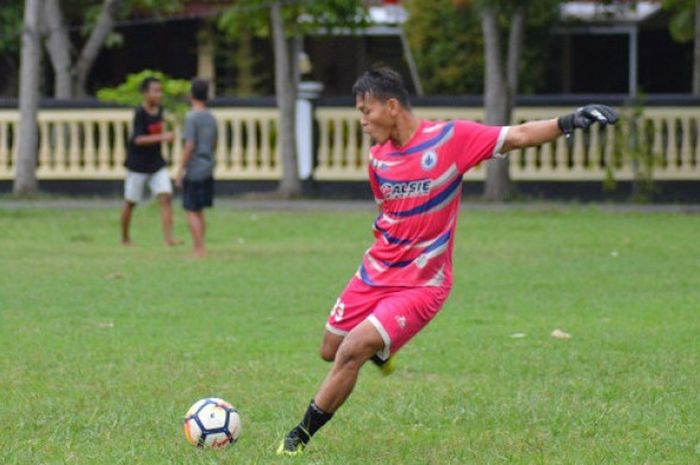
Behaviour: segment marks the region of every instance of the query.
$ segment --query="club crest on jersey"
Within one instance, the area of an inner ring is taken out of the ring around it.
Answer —
[[[423,196],[429,194],[431,189],[431,179],[423,179],[421,180],[402,182],[386,182],[381,184],[381,191],[385,199],[390,200],[402,199],[407,198]]]
[[[434,168],[437,164],[438,158],[437,153],[433,150],[428,150],[422,155],[421,164],[423,170],[428,171]]]

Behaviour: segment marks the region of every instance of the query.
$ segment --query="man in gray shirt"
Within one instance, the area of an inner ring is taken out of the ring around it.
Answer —
[[[193,79],[191,85],[191,110],[186,115],[183,131],[183,138],[184,146],[179,169],[176,179],[176,185],[182,189],[183,199],[183,207],[186,212],[188,224],[193,240],[193,255],[198,258],[206,257],[206,250],[204,245],[205,223],[203,209],[213,205],[213,171],[215,164],[215,150],[217,139],[217,126],[215,118],[206,106],[208,90],[208,83],[201,79]]]

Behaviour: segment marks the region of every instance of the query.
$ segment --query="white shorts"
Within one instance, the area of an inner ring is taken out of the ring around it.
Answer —
[[[148,199],[146,188],[147,185],[151,194],[155,196],[162,194],[172,194],[173,190],[169,174],[167,168],[164,167],[152,174],[135,172],[127,170],[127,173],[124,186],[124,197],[126,201],[134,203],[139,203]]]

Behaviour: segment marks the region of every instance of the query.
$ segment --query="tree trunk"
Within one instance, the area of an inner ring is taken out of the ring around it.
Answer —
[[[693,80],[692,90],[694,95],[700,96],[700,2],[697,2],[695,8],[694,45]]]
[[[524,43],[525,29],[525,20],[526,10],[524,6],[519,6],[513,14],[510,24],[508,53],[507,64],[507,78],[508,106],[507,110],[509,124],[512,116],[512,111],[515,106],[515,99],[518,93],[519,81],[519,67],[522,48]]]
[[[45,20],[47,36],[46,41],[46,46],[54,71],[54,97],[60,99],[69,99],[73,97],[72,62],[70,54],[71,52],[71,44],[68,32],[58,0],[45,0],[44,20]]]
[[[95,25],[78,58],[75,69],[75,83],[74,87],[76,96],[81,97],[87,96],[86,85],[87,79],[96,59],[106,40],[113,29],[115,20],[115,16],[124,3],[124,0],[104,0],[102,6],[101,10]]]
[[[38,132],[37,117],[39,94],[39,85],[41,46],[40,40],[41,18],[43,6],[42,0],[25,0],[25,4],[20,65],[20,82],[19,99],[20,115],[18,156],[13,189],[16,194],[25,194],[36,192],[38,188],[36,172],[38,141]]]
[[[301,81],[300,56],[303,50],[303,38],[298,36],[293,38],[289,41],[290,59],[290,64],[293,88],[295,92],[295,102],[298,89]]]
[[[484,96],[485,114],[485,123],[491,125],[508,125],[510,114],[508,107],[508,98],[506,84],[504,80],[503,72],[500,29],[496,12],[491,7],[486,7],[482,12],[482,28],[484,36],[485,68]],[[492,159],[487,162],[484,199],[491,201],[503,201],[508,199],[513,191],[509,175],[508,158]]]
[[[276,96],[279,113],[279,145],[281,153],[283,173],[278,192],[285,196],[293,196],[301,193],[301,183],[298,175],[295,130],[295,110],[296,92],[290,59],[290,51],[285,34],[285,30],[281,10],[281,3],[277,1],[271,5],[271,15],[273,46],[275,65],[275,82]]]
[[[484,36],[486,69],[485,76],[485,97],[486,123],[492,125],[510,125],[512,113],[518,90],[519,80],[519,66],[521,53],[524,40],[526,8],[520,5],[511,16],[506,65],[506,76],[504,77],[502,64],[503,56],[501,44],[501,32],[496,11],[492,8],[486,7],[482,12],[482,27]],[[495,158],[488,161],[485,186],[484,199],[492,201],[504,201],[512,197],[513,189],[509,174],[509,158]]]
[[[90,72],[106,39],[112,31],[114,26],[114,19],[119,9],[123,6],[124,0],[104,0],[102,7],[94,28],[87,40],[79,56],[74,69],[71,54],[72,44],[64,20],[59,0],[45,0],[45,18],[48,36],[46,46],[54,71],[55,78],[54,93],[54,98],[65,99],[87,96],[86,83]]]

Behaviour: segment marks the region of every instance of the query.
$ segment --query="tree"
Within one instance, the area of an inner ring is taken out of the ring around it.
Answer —
[[[163,91],[163,97],[161,103],[168,115],[173,115],[176,121],[182,122],[189,107],[187,99],[190,93],[190,80],[177,79],[155,70],[146,69],[136,73],[127,75],[124,82],[115,87],[105,87],[97,91],[97,98],[106,103],[125,105],[132,107],[136,107],[142,104],[143,96],[140,86],[146,77],[155,77],[160,81]]]
[[[270,10],[271,14],[271,22],[275,63],[275,88],[280,116],[279,120],[283,170],[284,174],[279,186],[279,192],[286,196],[294,195],[301,192],[301,182],[297,174],[296,134],[295,121],[295,105],[298,82],[297,73],[292,73],[292,63],[299,58],[293,54],[290,58],[290,52],[287,42],[284,23],[281,10],[281,5],[279,1],[273,3]]]
[[[558,19],[558,0],[406,0],[405,4],[410,16],[406,25],[424,86],[428,92],[446,94],[483,93],[487,124],[506,125],[510,123],[514,99],[518,91],[533,92],[542,90],[551,46],[551,25]],[[499,159],[488,162],[484,197],[494,200],[503,200],[511,195],[508,159]],[[525,36],[534,37],[525,47]]]
[[[361,0],[319,0],[311,2],[302,0],[241,0],[222,15],[219,24],[222,29],[234,37],[240,34],[242,29],[252,30],[258,35],[271,37],[275,61],[275,85],[277,104],[279,111],[279,136],[278,145],[281,151],[283,174],[278,190],[280,194],[287,197],[300,194],[302,187],[297,170],[295,114],[295,104],[299,80],[298,55],[300,51],[301,39],[306,32],[337,27],[362,27],[366,16],[366,10]]]
[[[663,7],[673,13],[669,26],[672,37],[679,42],[688,42],[694,39],[693,69],[692,80],[692,94],[700,96],[700,2],[697,0],[664,0]]]
[[[88,96],[86,86],[89,75],[100,52],[105,46],[118,45],[121,41],[121,36],[113,30],[118,19],[127,17],[134,10],[154,13],[175,12],[181,8],[183,0],[91,0],[87,1],[75,0],[44,0],[45,18],[46,47],[54,72],[54,98],[65,99]],[[70,33],[72,23],[79,25],[82,33],[77,41]]]
[[[694,42],[693,75],[693,83],[692,87],[694,95],[700,95],[700,2],[696,1],[694,19]]]
[[[38,128],[37,117],[39,94],[39,85],[41,46],[40,40],[43,0],[25,0],[20,65],[20,90],[19,94],[20,122],[18,149],[18,158],[16,162],[16,172],[13,189],[16,194],[26,194],[35,192],[38,187],[35,171],[37,160]]]
[[[482,92],[484,67],[483,50],[483,37],[479,30],[479,19],[472,8],[461,6],[455,10],[452,0],[405,0],[404,4],[408,14],[408,19],[404,26],[425,92],[429,95],[444,94],[477,94]]]
[[[492,5],[482,7],[481,18],[484,40],[485,72],[484,91],[485,123],[493,125],[506,125],[510,123],[514,97],[518,94],[518,68],[522,43],[524,39],[524,26],[526,10],[525,5],[518,5],[512,12],[508,42],[506,75],[503,69],[503,55],[501,43],[501,33],[497,8]],[[509,158],[499,158],[488,161],[487,167],[484,197],[488,200],[504,200],[510,197],[512,193],[512,188],[509,173]]]
[[[515,97],[518,91],[521,55],[525,38],[526,18],[533,8],[544,9],[537,12],[536,19],[548,16],[541,16],[542,11],[553,11],[556,3],[551,1],[517,0],[492,1],[482,1],[479,6],[484,42],[485,71],[484,90],[485,122],[492,125],[506,125],[510,124]],[[500,201],[508,199],[512,194],[512,185],[509,174],[509,158],[498,158],[488,161],[484,194],[485,200]],[[507,56],[504,63],[502,24],[509,24]]]
[[[45,0],[46,47],[54,72],[54,98],[67,99],[86,96],[86,82],[89,74],[99,53],[108,37],[112,34],[116,17],[124,5],[125,0],[103,0],[95,20],[91,27],[89,34],[75,60],[71,52],[73,48],[70,37],[69,30],[64,17],[64,13],[60,0]],[[85,8],[83,4],[83,11],[92,12],[91,8]]]
[[[482,94],[484,84],[484,39],[477,5],[464,0],[404,0],[403,3],[409,13],[405,28],[425,91],[428,95]],[[526,34],[529,46],[523,49],[520,58],[519,93],[533,93],[547,91],[547,64],[551,62],[554,40],[549,27],[556,18],[556,11],[535,5],[526,17]]]

